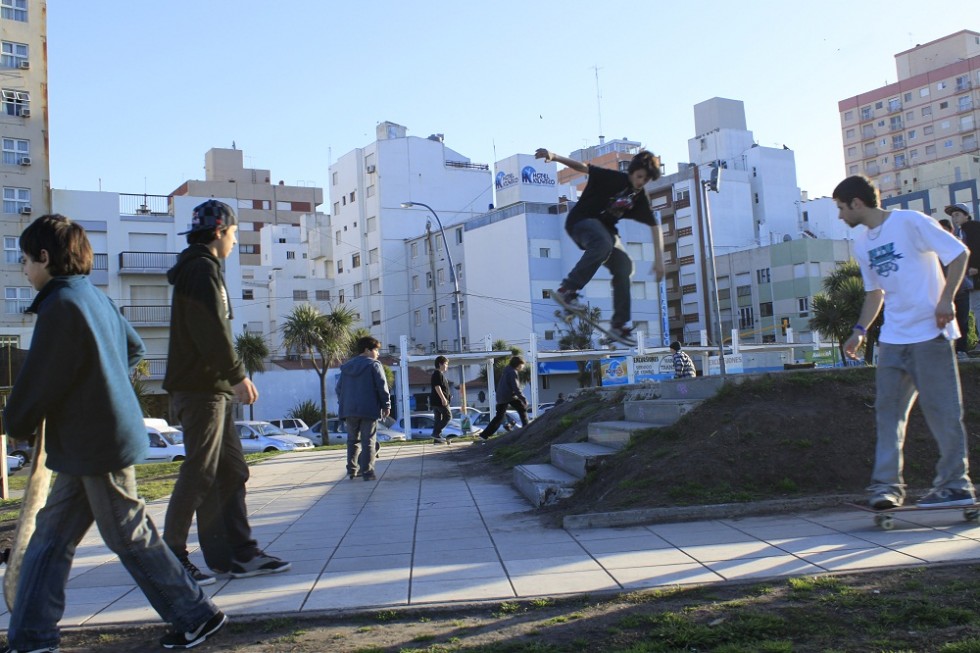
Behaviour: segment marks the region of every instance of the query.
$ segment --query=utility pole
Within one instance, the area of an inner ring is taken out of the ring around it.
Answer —
[[[426,228],[426,245],[429,255],[430,269],[430,273],[433,301],[433,312],[434,318],[433,323],[434,329],[435,351],[439,351],[440,340],[438,322],[439,324],[438,307],[438,285],[436,275],[436,267],[435,250],[431,225],[431,221],[427,221]]]

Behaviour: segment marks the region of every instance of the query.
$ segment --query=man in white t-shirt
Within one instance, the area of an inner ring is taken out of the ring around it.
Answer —
[[[969,253],[962,242],[925,214],[909,210],[881,210],[877,188],[864,176],[851,176],[841,182],[833,192],[840,219],[852,227],[859,225],[866,227],[854,240],[855,254],[861,269],[866,293],[859,320],[845,346],[845,354],[854,359],[867,330],[884,304],[885,318],[880,337],[876,379],[876,461],[869,490],[871,507],[885,509],[902,505],[905,495],[902,452],[908,415],[917,397],[940,453],[932,490],[916,504],[921,507],[959,506],[975,504],[974,488],[969,476],[966,433],[962,418],[962,396],[953,342],[959,335],[952,298],[965,273]],[[946,277],[941,269],[947,265]]]

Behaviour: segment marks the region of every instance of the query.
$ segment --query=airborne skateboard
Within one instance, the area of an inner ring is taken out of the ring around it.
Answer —
[[[920,507],[913,504],[893,508],[878,510],[866,505],[855,503],[847,503],[846,505],[874,514],[874,524],[885,530],[890,530],[894,528],[894,513],[946,510],[962,510],[964,520],[974,522],[980,521],[980,503],[963,506],[948,506]]]
[[[42,420],[35,441],[31,469],[25,488],[15,534],[11,549],[4,555],[7,566],[4,578],[4,597],[9,610],[13,611],[21,569],[27,546],[35,530],[37,514],[46,502],[50,488],[51,470],[46,467],[45,434],[45,424]]]
[[[630,338],[624,338],[616,334],[602,322],[591,319],[587,309],[583,307],[575,307],[564,302],[556,291],[549,291],[550,295],[562,309],[555,311],[555,317],[562,320],[567,324],[572,324],[577,317],[599,331],[605,336],[598,341],[602,346],[611,346],[616,343],[630,347],[636,347],[636,341]]]

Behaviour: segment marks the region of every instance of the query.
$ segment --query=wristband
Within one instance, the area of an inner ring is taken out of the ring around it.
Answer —
[[[866,328],[859,324],[856,324],[853,328],[852,330],[856,330],[859,331],[862,336],[866,335]]]

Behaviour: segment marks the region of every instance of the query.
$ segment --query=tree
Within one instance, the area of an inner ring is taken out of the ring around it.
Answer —
[[[558,341],[559,350],[580,350],[591,349],[594,335],[596,329],[589,322],[576,316],[571,323],[564,321],[556,325],[561,336]],[[586,361],[575,361],[579,371],[576,378],[580,388],[590,387],[596,384],[598,376],[596,366],[590,364]],[[588,318],[597,323],[601,318],[601,310],[597,307],[590,307],[588,311]],[[561,311],[556,311],[556,315],[561,315]]]
[[[835,268],[822,282],[824,292],[815,295],[811,304],[813,315],[809,322],[810,328],[836,341],[842,362],[844,359],[844,344],[851,335],[854,325],[858,323],[865,296],[865,292],[859,266],[854,260],[839,263]],[[873,356],[873,349],[880,332],[881,318],[880,316],[870,325],[866,325],[865,352],[865,361],[870,362]]]
[[[144,379],[148,376],[150,371],[149,362],[144,359],[139,362],[133,369],[130,374],[130,380],[135,394],[138,400],[143,416],[147,418],[151,414],[149,409],[150,395]]]
[[[317,307],[309,304],[302,304],[294,307],[282,326],[283,343],[286,348],[308,357],[319,378],[320,384],[320,406],[322,423],[326,425],[327,413],[326,390],[326,375],[331,365],[338,363],[350,348],[351,332],[355,317],[354,311],[345,306],[334,307],[327,313],[321,313]]]
[[[270,352],[265,340],[260,334],[250,333],[246,330],[235,338],[235,350],[247,371],[249,379],[253,378],[254,373],[265,371],[264,359],[269,356]],[[254,405],[249,405],[249,420],[254,419]]]

